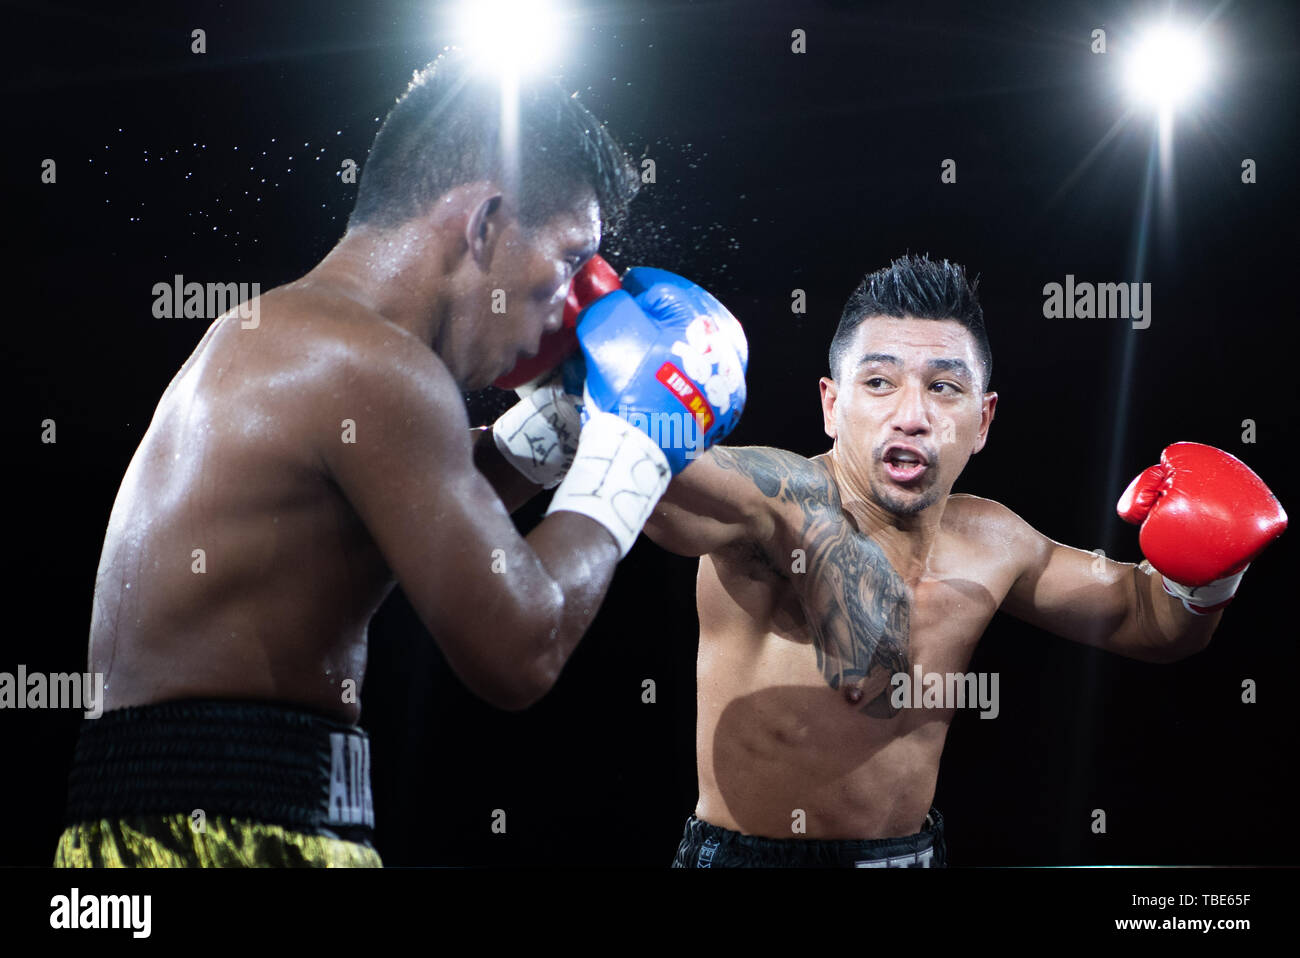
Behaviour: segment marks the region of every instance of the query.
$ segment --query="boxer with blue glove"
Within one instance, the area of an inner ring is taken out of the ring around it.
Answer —
[[[931,867],[947,864],[944,818],[932,803],[948,726],[960,707],[979,707],[983,719],[997,716],[997,686],[974,693],[968,666],[982,634],[998,609],[1069,640],[1149,663],[1174,662],[1204,649],[1247,568],[1286,527],[1286,513],[1260,477],[1227,452],[1194,443],[1175,443],[1135,479],[1117,506],[1121,518],[1139,525],[1143,563],[1126,563],[1052,541],[999,502],[951,490],[969,461],[987,442],[999,395],[989,390],[992,358],[974,285],[958,265],[910,255],[868,275],[846,303],[829,352],[829,376],[820,380],[822,417],[831,448],[811,458],[780,448],[714,446],[672,484],[645,526],[648,537],[671,552],[700,557],[697,584],[699,638],[696,755],[700,794],[672,861],[678,867],[782,866]],[[695,379],[712,399],[707,372],[695,367]],[[670,286],[658,298],[689,301]]]
[[[715,298],[695,284],[663,269],[633,268],[626,273],[621,286],[586,304],[583,299],[611,287],[612,271],[596,256],[573,283],[580,292],[573,325],[581,352],[568,357],[538,386],[521,386],[522,401],[497,420],[492,435],[503,456],[534,483],[548,488],[558,485],[548,512],[578,512],[598,521],[613,534],[625,556],[670,480],[699,454],[729,434],[743,411],[748,350],[741,324]],[[504,377],[509,382],[522,378],[517,370]]]

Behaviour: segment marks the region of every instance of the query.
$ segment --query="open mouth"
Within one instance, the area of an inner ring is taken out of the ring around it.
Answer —
[[[882,458],[886,473],[894,481],[900,483],[910,483],[920,478],[929,467],[928,459],[918,450],[895,445],[887,448]]]

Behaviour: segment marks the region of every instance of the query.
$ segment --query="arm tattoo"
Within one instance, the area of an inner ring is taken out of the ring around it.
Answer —
[[[848,700],[855,703],[862,695],[865,678],[883,678],[883,689],[861,708],[862,713],[885,719],[897,714],[889,702],[892,674],[911,672],[908,658],[910,607],[908,590],[875,540],[857,532],[844,516],[837,486],[824,466],[788,452],[760,447],[729,448],[716,446],[711,452],[717,465],[748,477],[766,498],[797,505],[803,514],[798,543],[807,550],[807,575],[795,585],[808,620],[819,668],[831,689],[843,689]]]

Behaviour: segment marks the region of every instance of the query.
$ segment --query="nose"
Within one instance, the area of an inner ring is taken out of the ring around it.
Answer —
[[[930,418],[922,388],[918,384],[909,383],[897,392],[897,400],[892,417],[892,427],[907,436],[924,435],[930,433]]]

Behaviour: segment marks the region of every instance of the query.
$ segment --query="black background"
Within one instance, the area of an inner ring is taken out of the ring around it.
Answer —
[[[732,441],[824,452],[816,384],[842,303],[861,276],[907,250],[949,258],[979,274],[1000,400],[988,447],[967,466],[955,489],[1001,500],[1052,539],[1137,562],[1137,532],[1113,515],[1122,487],[1170,442],[1195,439],[1238,454],[1292,507],[1295,422],[1296,8],[1290,3],[1180,4],[1189,23],[1210,22],[1220,64],[1210,95],[1176,126],[1173,181],[1142,216],[1153,129],[1118,93],[1119,52],[1135,28],[1165,4],[634,2],[582,3],[559,72],[634,155],[655,158],[658,178],[634,204],[630,227],[601,250],[617,268],[653,264],[705,283],[745,324],[751,346],[749,407]],[[82,670],[98,552],[117,486],[163,388],[205,330],[203,320],[154,320],[152,285],[173,277],[279,285],[307,271],[340,237],[355,191],[337,177],[344,157],[362,163],[380,119],[415,71],[448,42],[442,5],[414,2],[189,4],[9,7],[7,191],[11,209],[5,345],[16,395],[5,419],[11,536],[0,672]],[[997,615],[970,668],[1001,673],[1001,716],[957,714],[934,799],[947,818],[953,865],[1114,863],[1255,864],[1300,862],[1294,803],[1296,641],[1293,531],[1253,565],[1210,648],[1176,665],[1152,666],[1092,651]],[[620,568],[604,608],[550,696],[525,714],[498,713],[463,690],[400,594],[374,620],[362,723],[373,735],[379,849],[387,864],[667,865],[694,800],[694,564],[642,541]],[[77,717],[73,712],[0,712],[0,864],[48,864],[54,852]],[[1042,318],[1043,286],[1070,273],[1082,281],[1153,283],[1152,324]],[[508,398],[495,391],[469,397],[472,418],[490,422]],[[1090,53],[1090,32],[1106,28],[1111,52]],[[1240,704],[1243,680],[1259,682],[1259,704]],[[207,54],[188,52],[194,27],[207,30]],[[57,185],[39,182],[44,158],[58,161]],[[957,160],[957,184],[940,184],[942,159]],[[508,835],[490,833],[494,808],[508,812]],[[1241,184],[1240,162],[1257,161],[1258,184]],[[1108,834],[1090,833],[1093,808],[1106,810]],[[807,30],[807,54],[790,52],[792,29]],[[808,313],[791,314],[792,289],[807,291]],[[58,443],[39,442],[43,419],[57,421]],[[1257,443],[1242,444],[1242,420],[1257,422]],[[657,704],[640,701],[645,678],[657,682]]]

